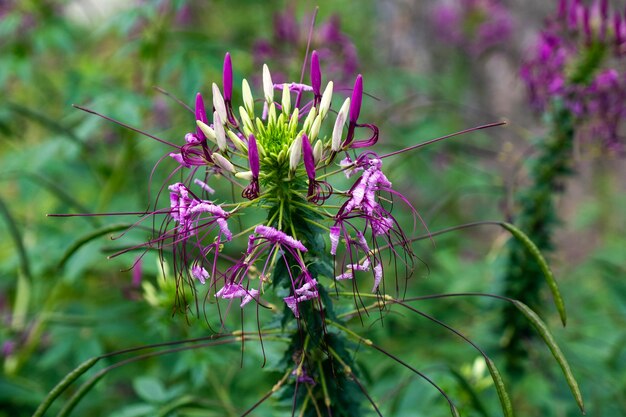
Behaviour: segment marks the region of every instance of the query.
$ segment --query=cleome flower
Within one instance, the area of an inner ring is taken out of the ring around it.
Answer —
[[[607,0],[596,1],[590,6],[583,5],[580,0],[560,0],[556,15],[547,20],[545,27],[521,70],[521,76],[528,89],[532,105],[539,111],[549,110],[555,101],[561,101],[577,120],[577,136],[584,141],[593,142],[610,151],[624,152],[624,142],[622,121],[626,115],[626,71],[623,66],[626,49],[626,23],[622,14],[610,10]]]
[[[181,174],[182,181],[169,185],[170,197],[169,209],[159,210],[167,214],[158,236],[145,245],[158,245],[163,257],[171,255],[178,283],[186,282],[195,294],[197,285],[206,285],[211,300],[240,300],[241,308],[253,301],[268,307],[268,288],[281,288],[289,293],[281,299],[296,318],[300,317],[302,304],[320,299],[320,286],[334,287],[349,279],[358,292],[359,273],[370,273],[373,278],[372,292],[377,292],[384,281],[384,262],[380,254],[381,247],[390,248],[394,262],[398,257],[409,266],[413,265],[414,256],[408,239],[391,213],[392,201],[397,198],[406,203],[413,214],[417,214],[403,196],[395,191],[383,171],[382,158],[368,148],[378,142],[379,132],[376,125],[359,122],[363,91],[363,77],[357,76],[351,95],[340,100],[337,108],[333,107],[334,85],[330,80],[323,86],[319,54],[315,51],[311,55],[310,85],[296,82],[274,83],[269,68],[264,64],[262,98],[255,99],[248,81],[242,80],[242,102],[238,107],[232,99],[233,77],[230,54],[225,56],[222,88],[212,84],[212,111],[208,112],[203,96],[198,92],[195,104],[195,127],[169,156],[177,163],[176,174]],[[240,192],[232,193],[217,193],[220,184],[229,184]],[[241,252],[242,242],[247,234],[248,239],[245,251]],[[346,188],[346,180],[354,183]]]
[[[509,10],[500,0],[462,0],[458,1],[450,1],[438,2],[436,7],[431,11],[431,17],[435,25],[436,34],[443,40],[451,45],[459,48],[472,57],[477,57],[492,49],[506,46],[510,39],[513,32],[513,19]]]

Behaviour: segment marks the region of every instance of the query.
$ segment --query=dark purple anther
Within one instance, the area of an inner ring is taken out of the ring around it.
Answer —
[[[197,93],[196,97],[195,108],[195,116],[196,120],[199,120],[208,125],[208,120],[206,114],[204,103],[203,99],[200,93]],[[200,141],[204,141],[206,138],[204,134],[198,126],[196,129],[196,135]]]
[[[306,134],[303,134],[302,139],[302,152],[305,169],[309,180],[314,181],[315,179],[315,165],[312,147],[310,142]]]
[[[223,96],[226,103],[230,102],[232,97],[233,77],[231,58],[228,52],[225,55],[223,69]]]
[[[248,139],[248,151],[249,165],[254,179],[258,179],[260,171],[260,163],[258,149],[256,141],[255,136],[251,134]]]
[[[310,70],[311,82],[314,94],[316,98],[321,96],[321,71],[319,61],[318,53],[314,50],[311,56],[311,66]]]
[[[349,116],[349,120],[351,124],[356,124],[359,116],[362,102],[363,87],[362,76],[360,73],[356,78],[350,104]]]

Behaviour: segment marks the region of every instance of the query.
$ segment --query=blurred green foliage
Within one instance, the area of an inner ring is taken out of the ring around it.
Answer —
[[[211,81],[220,79],[223,54],[232,52],[236,84],[246,74],[256,74],[251,53],[255,39],[271,38],[273,14],[285,8],[283,1],[157,1],[111,2],[110,10],[99,2],[30,0],[0,3],[0,305],[2,360],[0,379],[0,416],[29,416],[52,387],[83,360],[125,348],[209,335],[204,319],[173,314],[173,281],[163,278],[155,252],[142,257],[141,285],[133,284],[131,267],[138,252],[107,260],[118,248],[146,239],[146,231],[137,228],[119,241],[120,224],[134,223],[134,217],[47,218],[47,213],[91,213],[145,210],[166,179],[168,159],[152,174],[152,166],[169,150],[146,137],[70,107],[80,104],[178,144],[194,124],[189,112],[153,87],[159,86],[189,104],[197,91],[208,92]],[[528,115],[475,110],[474,98],[485,93],[469,77],[484,70],[483,62],[469,62],[456,51],[432,44],[437,59],[449,63],[446,70],[426,73],[390,62],[378,39],[387,28],[380,4],[321,0],[318,22],[337,12],[342,17],[343,29],[356,43],[367,92],[374,96],[363,108],[381,128],[380,150],[393,150],[476,124],[508,118],[510,126],[453,139],[400,157],[387,167],[387,175],[417,208],[431,231],[474,221],[507,219],[511,211],[511,196],[524,179],[525,157],[532,152],[533,129],[527,126]],[[546,318],[580,381],[590,415],[612,417],[626,409],[626,311],[624,186],[620,161],[583,160],[580,175],[572,177],[568,193],[559,206],[564,218],[552,263],[569,309],[568,329],[560,329],[555,310]],[[267,393],[281,376],[275,368],[286,346],[268,342],[263,352],[258,344],[233,343],[152,357],[113,370],[81,401],[75,415],[148,416],[238,416]],[[432,377],[452,397],[464,416],[496,416],[500,413],[495,389],[476,352],[433,324],[395,307],[390,315],[356,318],[350,323],[364,335]],[[488,226],[449,233],[414,245],[422,261],[408,284],[407,296],[462,292],[500,292],[496,278],[508,234]],[[384,416],[448,416],[446,404],[432,387],[389,360],[363,348],[356,359]],[[520,380],[504,380],[513,393],[518,415],[579,415],[574,402],[547,349],[539,345],[529,354],[532,372]],[[492,299],[454,298],[418,302],[415,306],[469,335],[498,362],[500,335],[495,333],[499,308]],[[275,398],[254,411],[258,415],[290,411],[290,403]],[[67,253],[82,238],[105,228],[117,228]],[[88,376],[113,363],[105,358]],[[301,16],[312,11],[303,6],[296,11]],[[409,230],[412,221],[408,213],[403,219]],[[419,224],[414,235],[426,232]]]

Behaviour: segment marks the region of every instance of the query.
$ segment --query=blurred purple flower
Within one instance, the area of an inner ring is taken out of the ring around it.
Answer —
[[[549,110],[555,98],[561,100],[577,119],[577,137],[583,141],[595,143],[610,151],[622,152],[626,149],[621,121],[626,115],[626,68],[623,61],[626,52],[624,20],[619,13],[609,10],[607,0],[601,0],[588,7],[577,1],[560,0],[556,15],[547,20],[544,29],[521,69],[520,74],[528,89],[532,106],[540,112]]]
[[[463,50],[471,56],[478,56],[493,48],[506,45],[511,36],[513,27],[513,19],[507,8],[499,0],[461,0],[453,2],[447,2],[439,5],[433,9],[432,16],[437,34],[445,41]]]
[[[292,76],[300,73],[300,66],[304,52],[307,46],[312,16],[306,15],[299,19],[297,18],[293,7],[288,7],[285,11],[274,15],[274,27],[272,39],[266,39],[258,40],[253,46],[255,64],[271,63],[274,68],[278,67],[282,70],[273,72],[274,82],[284,83]],[[316,49],[320,59],[327,63],[325,71],[329,79],[345,84],[354,78],[358,65],[358,59],[356,47],[349,37],[341,31],[341,23],[339,15],[334,15],[318,25],[313,32],[311,42],[311,49]]]

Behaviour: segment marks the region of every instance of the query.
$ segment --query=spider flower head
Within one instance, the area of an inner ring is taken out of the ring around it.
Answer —
[[[556,15],[546,21],[545,27],[521,70],[521,76],[527,87],[533,107],[539,111],[549,110],[556,101],[563,102],[576,118],[577,136],[582,141],[596,144],[611,151],[623,152],[625,143],[622,122],[626,112],[626,26],[623,15],[610,9],[606,0],[597,1],[590,5],[584,5],[578,0],[560,0]]]
[[[381,247],[391,248],[392,257],[401,256],[403,262],[412,264],[414,258],[409,241],[391,213],[391,201],[395,198],[407,202],[392,186],[382,170],[383,160],[371,150],[360,151],[377,143],[379,131],[375,125],[360,122],[364,78],[358,75],[351,95],[337,100],[337,109],[333,106],[334,84],[330,80],[323,86],[319,55],[314,50],[311,61],[311,84],[295,83],[274,83],[269,68],[264,64],[262,96],[256,100],[247,81],[242,79],[242,103],[237,106],[232,100],[232,69],[230,55],[226,55],[222,89],[212,84],[212,112],[208,112],[202,94],[197,94],[195,108],[195,130],[187,135],[178,152],[171,153],[184,180],[170,185],[170,204],[159,236],[148,245],[157,242],[164,253],[173,252],[176,277],[194,287],[205,284],[211,299],[238,300],[241,307],[253,302],[265,305],[270,281],[289,292],[281,302],[299,318],[301,303],[319,301],[319,286],[333,286],[350,279],[357,290],[357,271],[369,272],[371,292],[377,292],[382,284],[385,261],[380,257]],[[222,196],[215,192],[221,182],[239,189],[234,200],[231,192]],[[328,271],[321,273],[320,259],[330,259]],[[243,247],[247,237],[247,245],[234,256],[228,256]]]
[[[460,0],[462,1],[444,2],[437,5],[433,10],[432,15],[436,31],[440,38],[448,43],[461,49],[471,56],[476,57],[494,48],[505,46],[511,36],[513,28],[513,19],[507,8],[498,0]]]

